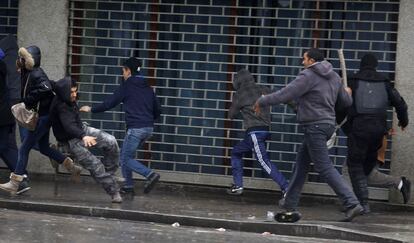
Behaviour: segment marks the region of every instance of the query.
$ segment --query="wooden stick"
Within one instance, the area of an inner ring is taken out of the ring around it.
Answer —
[[[341,69],[342,73],[342,80],[345,87],[348,87],[347,78],[346,68],[344,55],[343,53],[343,49],[339,49],[338,52],[338,53],[340,64]]]

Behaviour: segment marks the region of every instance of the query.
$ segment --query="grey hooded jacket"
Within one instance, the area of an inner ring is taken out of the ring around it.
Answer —
[[[233,82],[233,86],[236,91],[233,97],[231,106],[229,110],[229,117],[233,119],[241,111],[243,118],[243,124],[244,128],[248,131],[255,130],[269,130],[270,122],[270,108],[266,108],[258,115],[255,114],[253,107],[256,101],[260,96],[265,95],[270,93],[270,88],[256,84],[253,77],[249,71],[245,69],[241,69],[235,76]]]
[[[330,63],[326,61],[322,61],[314,64],[300,72],[296,79],[294,80],[285,87],[278,91],[260,98],[259,98],[258,102],[260,106],[277,105],[275,104],[286,103],[293,100],[297,101],[297,121],[301,124],[327,123],[334,125],[336,124],[335,115],[335,106],[337,99],[341,107],[349,107],[352,103],[352,97],[346,92],[339,76],[336,72],[334,72]]]

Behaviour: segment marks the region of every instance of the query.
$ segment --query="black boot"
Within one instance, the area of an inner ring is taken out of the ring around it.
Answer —
[[[144,193],[146,194],[150,192],[158,181],[159,181],[160,177],[161,176],[157,173],[153,172],[147,179],[147,181],[144,186]]]
[[[277,222],[286,223],[292,223],[296,222],[300,220],[302,216],[299,211],[295,210],[285,210],[287,211],[277,213],[274,217],[274,218]]]
[[[345,213],[345,218],[342,219],[341,222],[350,222],[356,217],[363,214],[364,208],[359,204],[356,205],[350,208],[349,207]]]

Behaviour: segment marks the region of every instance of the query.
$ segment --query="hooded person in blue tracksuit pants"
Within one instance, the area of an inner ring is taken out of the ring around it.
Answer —
[[[122,174],[125,179],[124,185],[121,189],[121,193],[126,194],[134,194],[134,186],[132,176],[133,171],[145,177],[147,181],[144,187],[144,193],[149,193],[155,184],[159,180],[160,175],[144,165],[139,161],[135,160],[136,150],[142,146],[147,139],[151,137],[153,130],[154,122],[160,115],[160,104],[153,90],[139,73],[141,64],[137,58],[132,57],[123,62],[123,74],[124,82],[115,90],[113,94],[107,97],[102,103],[91,106],[93,107],[85,106],[81,107],[79,111],[96,113],[105,111],[111,109],[122,102],[123,104],[123,109],[126,114],[126,122],[127,130],[121,150],[121,160]]]
[[[261,96],[270,93],[270,89],[264,86],[257,85],[253,77],[249,71],[244,68],[237,73],[233,82],[233,86],[236,91],[233,97],[231,106],[228,114],[231,119],[235,118],[238,113],[241,112],[243,119],[243,124],[246,131],[244,139],[234,146],[231,155],[232,170],[234,183],[228,191],[229,194],[236,195],[241,195],[243,191],[243,155],[252,151],[253,151],[257,160],[266,172],[280,187],[283,195],[288,187],[288,183],[282,173],[279,172],[275,164],[271,162],[268,154],[266,150],[266,140],[270,138],[270,134],[269,129],[271,121],[270,120],[270,109],[266,109],[261,113],[257,115],[253,110],[253,106],[256,100]]]

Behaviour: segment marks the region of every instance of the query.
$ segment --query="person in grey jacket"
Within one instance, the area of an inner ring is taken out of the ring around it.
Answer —
[[[306,178],[311,162],[313,162],[315,170],[319,173],[320,177],[324,179],[337,195],[346,209],[345,216],[341,221],[350,221],[361,213],[363,209],[352,190],[334,167],[329,157],[328,150],[326,143],[327,141],[335,131],[336,120],[335,115],[335,104],[338,102],[342,106],[349,107],[352,103],[351,90],[344,87],[338,74],[334,72],[330,63],[324,60],[324,56],[318,49],[312,48],[305,52],[303,56],[303,64],[305,68],[296,78],[284,88],[276,92],[259,98],[255,105],[255,111],[259,114],[264,107],[288,102],[293,100],[297,102],[297,120],[304,131],[304,139],[301,147],[297,154],[295,170],[288,187],[285,197],[278,204],[286,211],[276,214],[275,219],[280,222],[296,222],[301,218],[301,214],[296,210],[299,200],[300,194]]]
[[[254,79],[250,72],[245,69],[241,69],[235,76],[233,86],[236,91],[233,97],[231,106],[228,114],[231,119],[235,118],[240,111],[243,117],[243,125],[246,130],[244,139],[234,146],[231,155],[232,170],[234,183],[228,191],[228,194],[235,195],[241,195],[243,191],[243,155],[253,150],[256,158],[266,172],[280,187],[283,195],[287,189],[288,183],[282,173],[279,172],[275,164],[271,162],[268,154],[266,150],[266,140],[270,138],[269,128],[271,123],[270,116],[270,109],[265,109],[261,114],[254,114],[253,105],[257,99],[262,95],[270,93],[270,88],[256,84]]]

